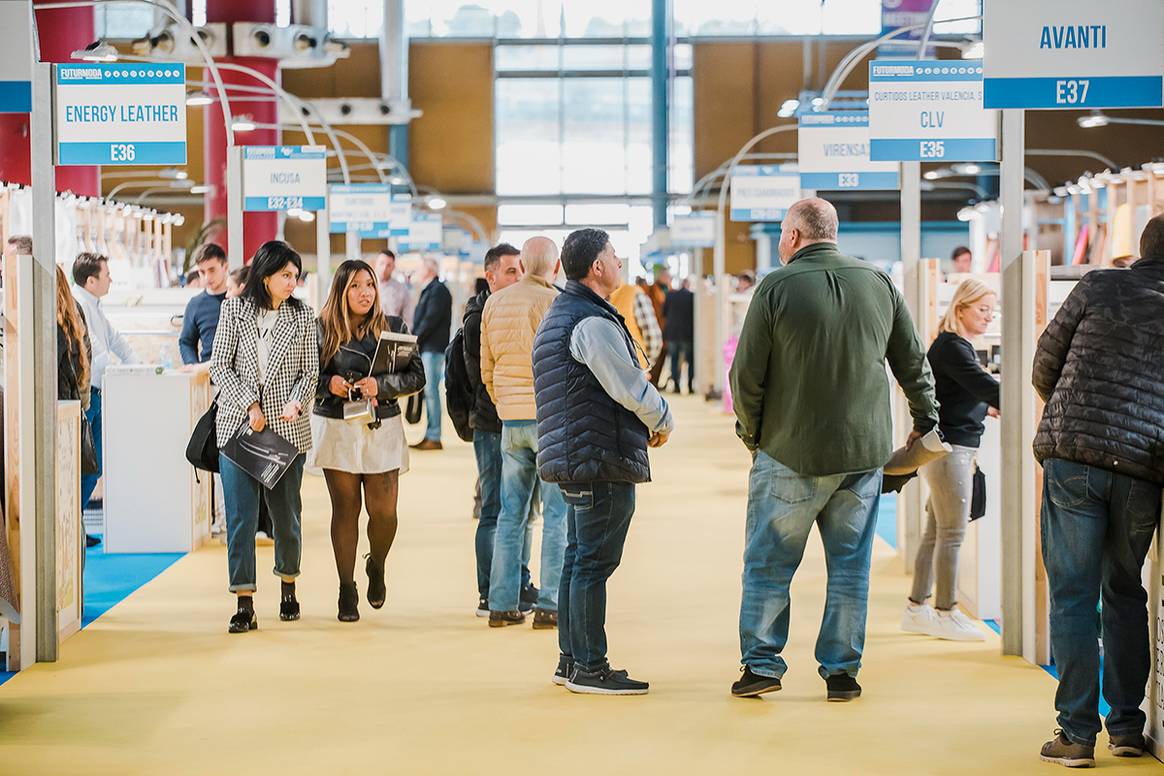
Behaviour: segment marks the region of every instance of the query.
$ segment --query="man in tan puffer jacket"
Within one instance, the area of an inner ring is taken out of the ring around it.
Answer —
[[[551,281],[559,272],[558,248],[549,238],[535,237],[523,244],[520,261],[524,279],[490,296],[482,315],[480,359],[482,380],[502,421],[502,461],[501,508],[496,531],[489,589],[490,627],[521,624],[525,617],[519,606],[522,553],[528,513],[536,479],[537,430],[532,363],[533,342],[540,323],[558,293]],[[555,628],[557,623],[557,595],[566,540],[566,506],[557,484],[540,484],[543,508],[543,533],[541,553],[541,588],[534,614],[534,628]]]

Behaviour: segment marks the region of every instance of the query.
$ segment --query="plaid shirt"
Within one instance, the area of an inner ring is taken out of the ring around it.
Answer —
[[[319,356],[314,313],[308,305],[289,301],[280,306],[273,332],[264,387],[258,386],[258,333],[256,304],[249,299],[236,298],[225,300],[213,347],[210,374],[213,381],[220,389],[216,430],[220,448],[248,419],[248,408],[261,399],[262,410],[272,430],[305,452],[312,448],[312,440],[309,416],[319,374]],[[285,405],[292,400],[300,402],[304,410],[297,419],[289,422],[280,419]]]
[[[662,350],[663,344],[663,336],[651,301],[646,293],[636,293],[634,297],[634,312],[636,321],[643,337],[645,347],[650,364],[654,365]]]

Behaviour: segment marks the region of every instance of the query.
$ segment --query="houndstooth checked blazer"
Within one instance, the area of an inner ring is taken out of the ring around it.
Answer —
[[[262,410],[272,430],[305,452],[313,447],[309,415],[319,373],[317,337],[313,311],[307,304],[288,301],[280,306],[272,337],[268,363],[266,384],[261,397]],[[210,374],[214,383],[220,388],[216,429],[218,445],[222,447],[248,418],[248,408],[259,399],[257,345],[258,341],[257,306],[251,299],[234,298],[224,301],[213,347]],[[287,422],[280,419],[285,405],[290,400],[298,401],[305,409],[295,421]]]

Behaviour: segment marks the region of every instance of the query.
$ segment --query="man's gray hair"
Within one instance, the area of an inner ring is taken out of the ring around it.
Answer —
[[[422,258],[422,263],[432,272],[439,277],[441,266],[439,260],[430,256]]]
[[[550,280],[559,260],[558,246],[549,238],[538,236],[528,239],[523,245],[521,251],[521,260],[526,274]]]
[[[15,248],[17,255],[33,255],[33,244],[31,236],[25,235],[10,235],[7,240],[7,244]]]
[[[806,241],[829,241],[833,242],[837,241],[839,220],[835,207],[828,201],[818,198],[811,198],[798,201],[789,210],[785,220],[794,228],[799,230]]]

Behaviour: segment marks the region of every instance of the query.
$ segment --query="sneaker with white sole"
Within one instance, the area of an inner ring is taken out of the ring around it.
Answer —
[[[901,623],[901,630],[910,633],[924,634],[928,635],[933,627],[933,622],[936,617],[934,609],[929,604],[916,604],[910,601],[905,608]]]
[[[948,612],[937,610],[928,634],[934,637],[942,639],[967,642],[985,640],[985,635],[979,627],[959,610],[955,609]]]

